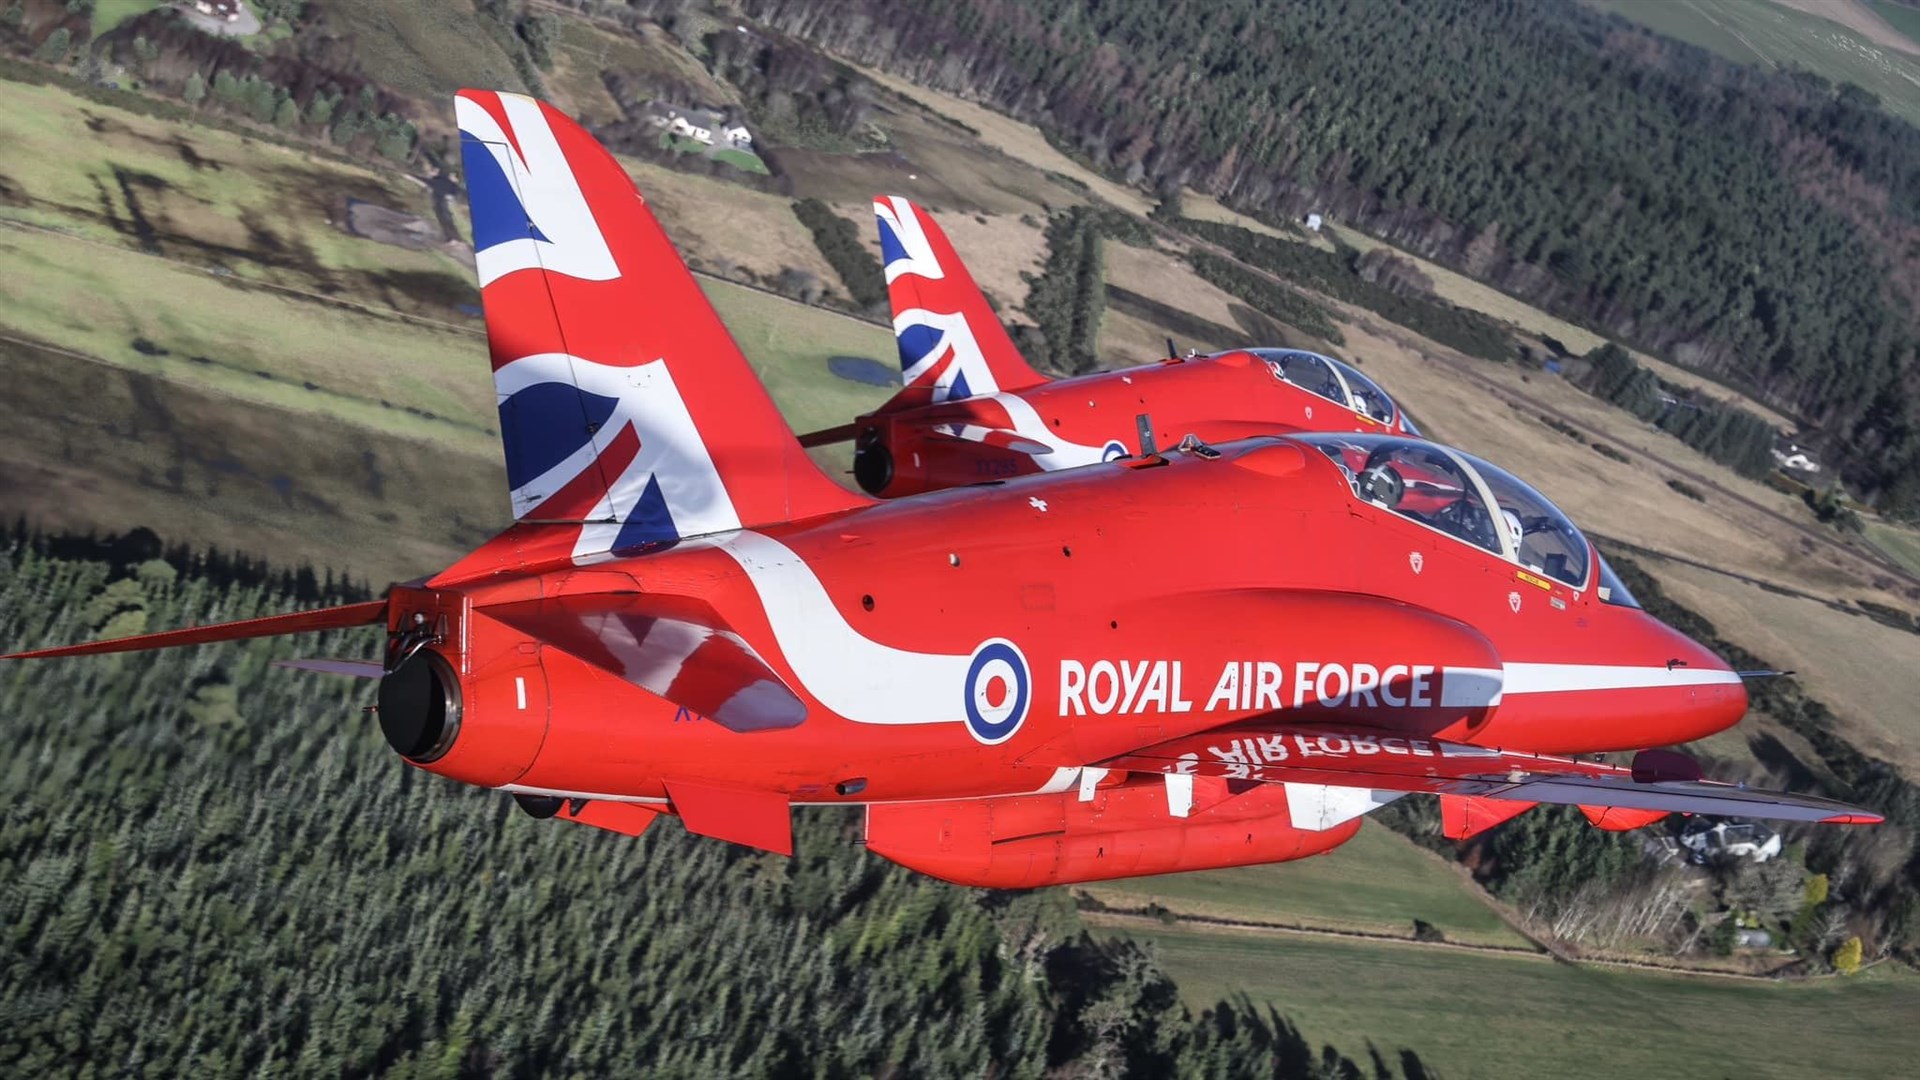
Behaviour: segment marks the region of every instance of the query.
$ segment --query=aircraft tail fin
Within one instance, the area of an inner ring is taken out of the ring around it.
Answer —
[[[809,459],[623,168],[589,133],[566,115],[527,96],[471,89],[459,91],[456,114],[515,520],[575,526],[574,557],[838,511],[865,502],[827,478]]]
[[[878,410],[883,413],[977,395],[1024,388],[1047,381],[1022,356],[941,229],[924,210],[901,196],[878,196],[874,201],[895,331],[902,367],[903,390]]]

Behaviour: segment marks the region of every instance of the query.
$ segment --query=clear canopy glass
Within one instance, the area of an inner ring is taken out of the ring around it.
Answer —
[[[1311,352],[1289,349],[1252,349],[1253,354],[1270,363],[1284,380],[1309,392],[1345,406],[1349,406],[1349,398],[1331,359]]]
[[[1295,436],[1319,449],[1343,469],[1356,496],[1406,518],[1510,560],[1529,571],[1581,590],[1588,586],[1592,557],[1587,539],[1562,512],[1536,490],[1504,470],[1485,461],[1433,443],[1395,436],[1329,433]],[[1610,594],[1601,599],[1632,604],[1632,597],[1616,579],[1602,582]]]
[[[1393,401],[1380,387],[1354,367],[1334,359],[1332,362],[1343,378],[1349,390],[1352,406],[1357,411],[1363,412],[1384,425],[1391,425],[1395,416],[1395,407]]]
[[[1584,588],[1588,574],[1589,543],[1569,519],[1534,489],[1504,470],[1481,459],[1462,454],[1489,489],[1513,544],[1516,561],[1528,570],[1557,580],[1575,588]]]
[[[1393,399],[1377,384],[1352,365],[1334,358],[1299,349],[1257,348],[1248,351],[1273,365],[1281,378],[1310,392],[1354,409],[1385,425],[1392,426],[1399,411]]]

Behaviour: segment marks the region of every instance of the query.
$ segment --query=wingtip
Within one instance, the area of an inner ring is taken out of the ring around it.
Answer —
[[[1885,823],[1885,817],[1879,814],[1865,811],[1854,811],[1833,815],[1820,819],[1819,823],[1824,824],[1853,825],[1876,825]]]

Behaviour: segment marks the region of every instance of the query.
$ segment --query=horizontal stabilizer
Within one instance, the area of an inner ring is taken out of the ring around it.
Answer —
[[[368,679],[379,679],[385,672],[382,664],[376,661],[317,658],[274,661],[273,666],[286,669]]]
[[[1102,767],[1224,777],[1230,781],[1324,785],[1473,797],[1495,800],[1845,824],[1878,824],[1882,815],[1821,797],[1750,788],[1743,785],[1683,778],[1698,767],[1674,752],[1642,752],[1634,769],[1577,759],[1412,737],[1385,731],[1312,725],[1242,728],[1185,737],[1148,747],[1099,763]]]
[[[797,437],[801,447],[810,448],[831,445],[856,439],[860,432],[860,426],[855,424],[847,424],[802,434]]]
[[[32,659],[138,651],[328,630],[383,623],[386,617],[387,601],[377,600],[321,609],[125,637],[9,654],[0,659]]]
[[[806,706],[758,654],[726,625],[708,604],[690,598],[631,593],[547,598],[484,608],[486,615],[737,733],[792,728],[805,720]]]

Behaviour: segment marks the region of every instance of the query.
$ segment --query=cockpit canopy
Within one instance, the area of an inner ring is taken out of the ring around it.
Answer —
[[[1566,516],[1536,490],[1503,469],[1465,453],[1425,441],[1386,435],[1310,434],[1295,437],[1318,448],[1342,468],[1357,497],[1518,564],[1526,570],[1579,590],[1594,584],[1596,556],[1586,538]],[[1604,564],[1599,562],[1598,584],[1602,601],[1637,606],[1631,595]]]
[[[1266,362],[1278,377],[1291,384],[1367,416],[1387,427],[1418,436],[1419,432],[1388,394],[1355,367],[1340,360],[1304,350],[1275,348],[1254,348],[1246,351]]]

